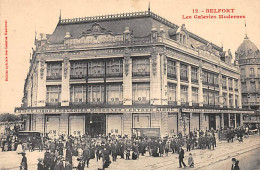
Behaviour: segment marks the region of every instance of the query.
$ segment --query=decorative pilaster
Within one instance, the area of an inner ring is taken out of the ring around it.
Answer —
[[[239,78],[238,80],[238,106],[241,110],[242,106],[242,102],[241,91],[241,82]]]
[[[180,62],[176,62],[176,76],[177,80],[176,93],[176,97],[177,105],[181,105],[181,97],[180,93],[181,89],[180,80]]]
[[[61,106],[69,106],[70,98],[70,86],[69,82],[70,78],[70,65],[69,58],[67,57],[65,57],[62,63],[62,76],[61,93]]]
[[[162,85],[161,80],[162,82],[161,75],[161,58],[159,54],[155,49],[155,47],[154,46],[151,53],[150,62],[150,95],[151,105],[161,105]]]
[[[233,95],[233,103],[232,103],[234,108],[236,108],[235,99],[236,94],[235,93],[235,81],[233,77],[232,82],[232,87],[233,91],[232,89]]]
[[[232,105],[229,105],[229,84],[228,79],[230,78],[226,77],[226,82],[227,92],[227,96],[226,100],[227,104],[226,104],[228,108]]]
[[[132,64],[131,53],[129,48],[126,48],[125,51],[123,63],[123,105],[132,105]]]
[[[191,67],[192,66],[188,65],[188,100],[189,106],[192,106],[192,93],[191,78]]]
[[[198,84],[199,82],[198,96],[199,106],[203,106],[203,92],[202,79],[203,75],[202,77],[202,68],[203,67],[199,66],[198,75]]]
[[[222,75],[220,72],[218,76],[219,82],[219,98],[222,98],[220,99],[219,100],[220,106],[222,109],[224,101],[223,95],[222,82]],[[221,127],[223,127],[222,124]]]
[[[40,107],[44,107],[46,104],[46,81],[47,67],[47,63],[46,65],[45,60],[46,59],[42,58],[38,61],[38,69],[37,67],[38,73],[37,71],[38,76],[37,83],[38,81],[37,87],[38,85],[37,90],[37,106]]]

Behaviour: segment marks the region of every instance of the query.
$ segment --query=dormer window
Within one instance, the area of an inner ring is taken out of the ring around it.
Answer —
[[[180,43],[185,45],[186,43],[187,45],[187,35],[183,32],[182,31],[179,35],[179,41]]]

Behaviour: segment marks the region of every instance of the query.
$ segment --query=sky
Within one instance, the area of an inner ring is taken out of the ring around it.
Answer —
[[[143,11],[147,11],[149,2],[151,11],[179,26],[185,24],[186,28],[193,33],[219,46],[223,46],[225,50],[231,49],[233,56],[238,46],[242,43],[245,36],[245,20],[248,38],[260,49],[260,0],[168,0],[71,0],[0,0],[0,78],[0,113],[8,112],[13,113],[15,107],[21,106],[23,93],[24,82],[29,69],[30,54],[34,43],[35,32],[48,34],[52,34],[58,22],[61,9],[61,19],[121,13]],[[183,17],[197,15],[220,15],[217,13],[205,13],[207,9],[235,9],[233,13],[220,13],[226,15],[245,15],[245,19],[183,19]],[[5,81],[5,32],[7,28],[8,56],[8,81]],[[193,13],[197,8],[200,13]]]

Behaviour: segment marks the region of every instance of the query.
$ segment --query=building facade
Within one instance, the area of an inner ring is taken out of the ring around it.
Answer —
[[[32,55],[30,70],[25,81],[23,102],[22,106],[15,109],[16,113],[23,114],[27,116],[26,125],[27,130],[36,130],[55,136],[62,134],[71,135],[78,135],[87,134],[94,136],[101,134],[131,135],[136,134],[141,134],[158,136],[171,135],[178,132],[187,133],[196,130],[220,129],[226,127],[236,127],[243,124],[243,115],[252,114],[253,111],[242,109],[241,98],[240,76],[238,68],[231,64],[232,56],[230,52],[226,55],[222,48],[194,34],[186,29],[184,25],[178,26],[155,14],[150,11],[71,19],[60,19],[53,34],[43,34],[35,40],[36,47]]]
[[[243,41],[236,51],[236,65],[240,68],[241,76],[241,86],[242,100],[242,104],[243,108],[251,109],[255,111],[255,114],[254,114],[250,116],[244,116],[244,123],[246,124],[250,124],[254,126],[260,123],[259,119],[260,99],[260,55],[259,50],[256,45],[252,42],[250,40],[248,36],[246,35]]]

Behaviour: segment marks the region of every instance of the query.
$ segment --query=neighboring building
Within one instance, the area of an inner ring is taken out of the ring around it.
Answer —
[[[16,113],[24,114],[28,116],[26,126],[27,130],[34,130],[49,133],[53,135],[63,134],[76,135],[89,134],[93,136],[100,134],[107,134],[128,135],[144,133],[152,135],[162,135],[199,130],[218,129],[222,127],[237,127],[243,123],[243,114],[250,114],[254,111],[242,110],[241,99],[240,76],[238,68],[231,64],[232,54],[225,55],[221,47],[211,43],[187,30],[184,24],[180,27],[153,13],[149,11],[72,19],[60,19],[53,34],[49,35],[43,34],[35,41],[36,49],[33,53],[29,72],[25,82],[23,103],[21,107],[16,108]]]
[[[243,108],[251,109],[255,111],[255,114],[254,114],[250,116],[244,116],[244,123],[254,125],[259,124],[259,120],[260,98],[260,54],[259,50],[255,44],[251,42],[247,36],[248,35],[246,35],[243,42],[238,48],[236,52],[236,65],[238,65],[240,69],[241,75],[241,85],[242,91],[241,89],[242,97],[242,104]]]

